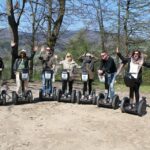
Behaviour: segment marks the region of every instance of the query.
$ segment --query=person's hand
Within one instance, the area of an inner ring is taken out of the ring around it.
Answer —
[[[16,44],[14,41],[11,41],[11,47],[14,47]]]
[[[101,75],[103,74],[103,70],[98,70],[98,74]]]
[[[34,52],[38,51],[38,46],[35,46],[33,49]]]
[[[119,53],[119,50],[117,46],[116,51],[116,53]]]
[[[41,48],[41,52],[44,52],[45,51],[45,47],[43,45]]]

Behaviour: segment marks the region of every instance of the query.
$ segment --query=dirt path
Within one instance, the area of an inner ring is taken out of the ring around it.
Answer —
[[[19,105],[0,106],[0,150],[66,150],[130,150],[150,150],[150,108],[147,108],[148,113],[142,117],[121,113],[120,109],[115,110],[102,108],[98,108],[94,105],[82,105],[66,103],[50,102],[38,102],[38,103]],[[39,84],[32,83],[31,87],[34,93],[34,97],[38,97],[38,90]],[[127,93],[125,92],[121,93],[122,97]],[[11,89],[14,89],[14,83],[11,87]],[[150,100],[150,94],[146,97]],[[57,88],[59,85],[57,83]]]

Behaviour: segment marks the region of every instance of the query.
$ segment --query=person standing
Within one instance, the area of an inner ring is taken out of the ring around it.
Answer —
[[[76,68],[80,68],[80,67],[73,59],[72,55],[69,53],[67,53],[64,60],[60,61],[59,64],[62,65],[64,70],[68,70],[67,71],[69,75],[69,79],[68,83],[66,81],[62,81],[62,93],[64,94],[67,89],[67,84],[68,84],[69,90],[69,95],[73,94],[72,93],[73,86],[74,80],[75,79],[74,76],[74,69]]]
[[[54,49],[50,47],[46,47],[46,49],[43,47],[41,50],[41,55],[45,50],[45,54],[44,55],[39,57],[40,61],[41,59],[42,65],[42,84],[43,96],[45,96],[46,92],[46,90],[48,90],[48,93],[52,93],[52,80],[50,80],[48,81],[48,85],[49,89],[47,89],[46,88],[46,84],[47,84],[45,79],[44,72],[46,70],[51,70],[52,72],[52,77],[56,66],[56,59],[57,59],[54,54]]]
[[[136,104],[140,103],[139,102],[140,97],[139,90],[140,86],[142,82],[142,66],[150,68],[150,63],[149,63],[145,61],[144,62],[144,57],[142,53],[138,50],[134,50],[131,54],[131,56],[127,57],[122,56],[122,55],[119,51],[117,47],[116,51],[117,55],[122,61],[123,66],[127,64],[128,64],[126,74],[124,80],[127,87],[128,85],[129,89],[129,94],[130,102],[131,106],[132,106],[134,99],[134,94],[135,96]],[[130,80],[129,82],[128,75],[130,75]]]
[[[13,68],[14,71],[16,76],[16,83],[17,85],[16,90],[17,94],[21,94],[21,87],[22,89],[21,85],[20,74],[22,71],[22,70],[26,69],[29,70],[29,60],[33,59],[33,58],[35,54],[36,49],[35,48],[33,52],[32,50],[32,53],[30,57],[27,56],[27,54],[26,50],[22,49],[19,54],[18,57],[15,62]],[[28,88],[28,80],[25,80],[24,82],[25,90],[29,89]]]
[[[109,102],[112,102],[113,96],[114,98],[115,92],[114,86],[116,75],[117,69],[114,59],[110,56],[109,55],[106,51],[102,51],[104,52],[101,52],[100,57],[101,57],[100,66],[98,70],[98,74],[100,75],[104,75],[105,77],[105,94],[107,100],[108,98]]]
[[[78,59],[81,61],[82,61],[82,68],[81,66],[82,72],[86,72],[88,75],[88,81],[84,82],[83,85],[83,93],[82,97],[83,99],[85,94],[88,90],[89,99],[91,98],[92,84],[92,83],[94,80],[94,65],[96,61],[96,57],[94,57],[91,53],[87,53],[83,55]]]

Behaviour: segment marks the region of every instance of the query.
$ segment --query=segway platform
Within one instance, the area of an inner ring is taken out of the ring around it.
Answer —
[[[62,95],[62,91],[63,90],[59,89],[57,95],[57,101],[60,102],[66,102],[75,103],[76,101],[76,90],[73,90],[71,94],[71,95],[67,92],[63,94]]]
[[[17,94],[14,90],[12,93],[12,100],[15,105],[19,103],[25,102],[29,103],[33,102],[33,95],[31,90],[25,90],[24,84],[24,80],[25,81],[29,79],[29,74],[28,69],[24,69],[20,72],[21,86],[22,88],[21,93]]]
[[[43,96],[43,91],[44,90],[40,89],[39,94],[39,99],[43,101],[55,101],[57,97],[56,94],[56,87],[53,87],[52,93],[47,93],[44,95]]]
[[[87,93],[84,95],[81,94],[81,91],[78,91],[77,94],[77,103],[80,104],[91,104],[95,105],[96,103],[96,98],[97,100],[96,94],[94,89],[91,93],[91,95],[87,94]]]

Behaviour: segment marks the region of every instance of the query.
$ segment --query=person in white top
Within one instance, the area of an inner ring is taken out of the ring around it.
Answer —
[[[127,72],[124,79],[126,86],[130,87],[129,88],[129,94],[130,102],[132,105],[134,98],[134,93],[135,95],[136,104],[140,103],[139,102],[140,97],[139,93],[139,89],[142,82],[142,66],[150,68],[150,63],[149,63],[145,61],[144,62],[144,57],[142,53],[138,50],[134,50],[131,55],[130,57],[123,57],[119,51],[117,47],[116,52],[117,54],[122,61],[123,66],[124,65],[128,63]],[[129,79],[128,77],[129,75]]]
[[[76,68],[80,68],[80,67],[73,59],[72,55],[69,53],[67,53],[64,60],[60,61],[59,64],[62,65],[63,69],[63,70],[67,70],[67,71],[69,74],[69,79],[68,83],[69,89],[69,94],[71,95],[73,87],[73,83],[75,78],[74,69]],[[66,81],[62,81],[62,91],[63,95],[64,93],[67,89],[67,82]]]

